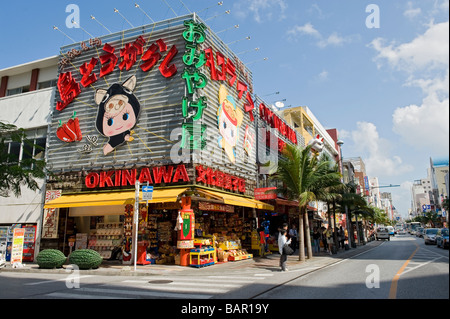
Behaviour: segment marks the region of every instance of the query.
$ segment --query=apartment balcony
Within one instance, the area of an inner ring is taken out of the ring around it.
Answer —
[[[2,121],[9,124],[12,124],[20,128],[29,129],[46,126],[51,123],[51,112],[56,91],[55,87],[39,90],[0,98],[0,109],[3,110]]]

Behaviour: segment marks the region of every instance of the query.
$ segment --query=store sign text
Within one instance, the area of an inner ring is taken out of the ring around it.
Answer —
[[[61,112],[81,94],[81,88],[80,83],[85,88],[92,85],[98,81],[98,77],[94,70],[99,62],[101,63],[99,75],[102,78],[112,73],[117,66],[121,71],[129,71],[138,61],[142,61],[140,67],[143,72],[148,72],[159,62],[162,57],[162,53],[168,52],[159,68],[160,74],[167,78],[174,76],[177,72],[177,68],[175,64],[171,64],[172,61],[179,52],[174,44],[169,51],[165,42],[160,38],[145,51],[146,40],[141,35],[132,43],[127,43],[123,49],[119,50],[120,61],[115,52],[115,48],[107,43],[103,46],[103,55],[99,56],[99,59],[93,57],[90,61],[83,64],[79,69],[82,78],[79,84],[73,76],[72,72],[60,73],[57,85],[61,101],[58,101],[56,109]]]
[[[210,70],[210,76],[213,81],[222,81],[227,82],[229,86],[233,87],[237,82],[236,89],[238,93],[239,101],[245,96],[244,109],[249,115],[252,122],[254,121],[254,117],[253,113],[254,107],[254,102],[251,95],[251,91],[253,90],[252,86],[249,87],[247,84],[237,79],[236,67],[230,59],[225,57],[221,52],[217,51],[215,54],[216,59],[214,59],[214,53],[212,48],[205,49],[206,57],[206,65]],[[217,61],[217,66],[215,62],[215,61]]]
[[[288,139],[294,144],[298,144],[296,132],[285,123],[275,112],[271,111],[269,107],[261,103],[259,107],[260,117],[263,120],[270,126],[278,131],[282,135]]]
[[[197,176],[196,182],[205,184],[209,186],[215,186],[226,190],[233,191],[237,191],[241,193],[245,193],[246,189],[246,183],[245,179],[236,177],[226,173],[218,171],[214,171],[213,169],[209,168],[204,168],[202,165],[196,166]]]
[[[134,186],[137,180],[142,184],[149,183],[150,185],[163,183],[166,184],[173,184],[183,182],[189,182],[190,178],[184,165],[180,165],[176,167],[170,166],[159,167],[125,170],[119,170],[100,172],[93,172],[87,175],[85,179],[85,184],[88,189],[99,188],[108,188],[117,187]]]

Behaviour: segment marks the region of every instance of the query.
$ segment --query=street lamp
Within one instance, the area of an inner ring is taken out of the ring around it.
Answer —
[[[338,147],[339,145],[340,155],[340,164],[342,165],[340,165],[342,177],[342,182],[344,182],[344,169],[343,164],[342,149],[342,145],[345,143],[341,140],[338,140],[337,143]]]

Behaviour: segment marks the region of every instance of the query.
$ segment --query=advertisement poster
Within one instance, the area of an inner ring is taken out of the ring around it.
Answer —
[[[53,239],[58,238],[58,217],[59,209],[44,209],[44,216],[43,227],[42,238],[45,239]],[[46,194],[46,200],[45,198],[46,203],[57,198],[61,197],[62,191],[58,190],[56,191],[47,191]]]
[[[12,248],[11,259],[11,264],[18,263],[22,263],[23,253],[24,238],[25,234],[25,229],[21,228],[15,228],[14,231]]]

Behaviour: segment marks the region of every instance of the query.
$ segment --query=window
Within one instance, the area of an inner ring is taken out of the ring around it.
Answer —
[[[18,161],[20,160],[21,144],[22,143],[15,142],[11,142],[9,148],[9,154],[13,156],[15,161],[16,160]]]
[[[41,138],[29,138],[29,143],[25,142],[20,143],[16,142],[10,142],[8,148],[9,154],[13,156],[13,161],[17,162],[21,162],[25,160],[33,159],[40,160],[44,160],[45,158],[46,142],[46,138],[45,137]],[[32,168],[28,166],[27,168]]]
[[[20,94],[22,93],[22,88],[17,88],[13,89],[8,89],[7,92],[7,96],[10,96]]]
[[[30,92],[30,87],[29,85],[21,87],[12,89],[8,89],[6,94],[7,96],[11,96],[20,94]]]
[[[42,160],[45,158],[46,142],[46,138],[38,138],[37,140],[36,138],[35,144],[38,146],[35,146],[34,154],[34,158],[38,160]]]
[[[51,80],[43,82],[38,83],[38,84],[37,90],[44,89],[52,87],[56,87],[57,85],[57,80],[55,79],[53,80]]]

